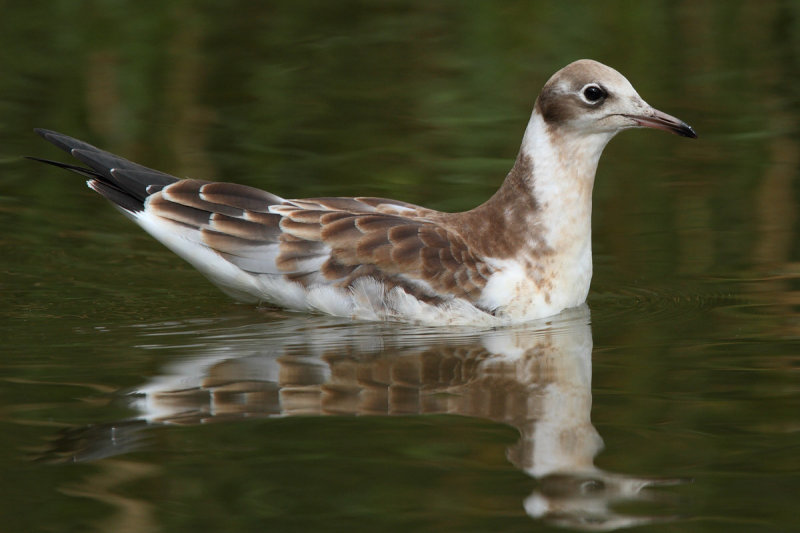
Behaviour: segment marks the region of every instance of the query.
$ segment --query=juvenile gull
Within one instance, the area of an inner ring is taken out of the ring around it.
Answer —
[[[60,133],[37,128],[38,134],[84,163],[86,167],[33,158],[89,177],[88,186],[108,199],[123,213],[235,299],[248,302],[263,302],[301,311],[316,311],[366,320],[399,320],[433,324],[507,324],[547,317],[586,301],[592,274],[591,237],[592,190],[599,157],[608,141],[621,130],[637,127],[656,128],[693,138],[697,136],[689,125],[648,105],[619,72],[595,61],[582,59],[565,66],[548,80],[537,99],[515,162],[499,190],[486,203],[466,212],[446,213],[395,200],[367,197],[329,197],[290,200],[244,185],[177,178],[132,162]]]

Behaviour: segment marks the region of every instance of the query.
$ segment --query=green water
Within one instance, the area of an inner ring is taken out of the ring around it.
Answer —
[[[704,2],[227,2],[19,2],[4,6],[0,26],[0,418],[0,531],[459,531],[603,530],[745,532],[800,531],[796,508],[800,485],[800,185],[800,3],[720,0]],[[20,159],[20,155],[63,157],[30,131],[35,127],[55,128],[174,175],[237,181],[290,197],[337,195],[388,196],[441,209],[468,209],[494,192],[513,161],[536,93],[553,71],[580,57],[593,57],[622,71],[649,103],[692,124],[700,136],[695,142],[654,131],[625,132],[611,142],[601,161],[594,196],[594,279],[587,307],[542,323],[492,331],[363,324],[235,304],[83,186],[79,178]]]

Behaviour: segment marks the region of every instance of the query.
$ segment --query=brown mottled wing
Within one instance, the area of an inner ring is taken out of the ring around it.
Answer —
[[[427,300],[439,301],[458,296],[475,303],[491,272],[490,268],[472,253],[462,238],[427,218],[433,211],[402,202],[375,198],[325,198],[286,200],[260,190],[233,184],[184,180],[162,188],[148,199],[145,211],[189,230],[201,242],[244,271],[254,274],[282,275],[306,286],[318,283],[348,288],[359,278],[368,276]]]
[[[462,238],[428,219],[381,213],[351,213],[345,212],[281,208],[283,218],[280,225],[283,232],[298,239],[298,249],[309,243],[322,242],[330,250],[328,259],[320,266],[320,272],[325,279],[340,286],[348,286],[363,275],[375,278],[391,286],[399,286],[419,298],[438,301],[454,297],[464,298],[474,303],[479,299],[481,292],[492,270],[472,252]]]
[[[147,199],[144,210],[149,214],[178,225],[188,240],[193,240],[216,252],[230,262],[246,272],[254,274],[288,274],[275,265],[281,243],[280,215],[269,213],[270,207],[285,202],[282,198],[265,191],[237,184],[206,182],[198,180],[183,180],[162,188]],[[309,265],[304,270],[318,268],[326,256],[321,245],[307,247],[306,253],[318,256],[313,258],[317,266]]]
[[[201,270],[215,282],[240,294],[260,291],[253,277],[241,276],[241,271],[257,275],[279,275],[306,285],[318,283],[348,287],[360,278],[368,276],[382,281],[389,287],[399,286],[422,298],[442,300],[455,296],[476,302],[491,272],[488,266],[475,256],[461,237],[436,223],[440,213],[400,201],[369,197],[286,200],[264,191],[236,184],[183,180],[137,164],[71,137],[48,130],[37,130],[45,139],[79,159],[86,167],[46,160],[40,161],[76,172],[89,178],[88,185],[107,198],[159,240]]]

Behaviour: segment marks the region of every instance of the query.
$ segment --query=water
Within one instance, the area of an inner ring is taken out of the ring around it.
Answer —
[[[88,9],[73,1],[6,5],[0,25],[0,223],[0,339],[0,528],[4,531],[454,531],[609,530],[636,527],[638,531],[800,531],[795,509],[800,483],[799,436],[800,264],[798,217],[800,9],[796,2],[609,2],[577,5],[540,2],[475,3],[375,2],[161,5],[101,2]],[[601,161],[595,192],[594,238],[595,274],[587,308],[523,327],[484,331],[364,324],[237,305],[123,218],[73,177],[20,160],[18,155],[62,156],[30,132],[33,127],[55,128],[176,175],[235,180],[289,196],[351,194],[389,196],[442,209],[468,209],[492,194],[513,160],[535,94],[550,74],[573,59],[589,56],[609,64],[626,74],[648,102],[693,124],[701,138],[694,142],[653,131],[625,132],[611,143]]]

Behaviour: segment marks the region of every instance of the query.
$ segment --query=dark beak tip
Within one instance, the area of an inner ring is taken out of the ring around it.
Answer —
[[[697,134],[691,126],[685,124],[675,132],[681,136],[694,139],[698,138]]]

